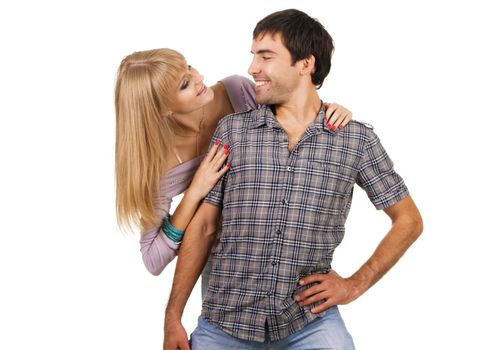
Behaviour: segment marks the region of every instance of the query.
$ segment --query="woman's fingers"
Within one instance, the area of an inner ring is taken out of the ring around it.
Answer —
[[[207,155],[204,160],[210,163],[216,154],[218,149],[221,142],[221,140],[216,140],[216,141],[212,147],[209,150],[207,154]]]
[[[334,131],[338,129],[343,129],[348,122],[352,119],[352,114],[349,110],[344,107],[340,105],[335,103],[325,104],[326,110],[326,121],[328,128]]]
[[[230,168],[230,163],[224,164],[229,154],[229,147],[226,145],[220,148],[219,143],[215,143],[210,149],[209,153],[202,161],[194,176],[189,188],[188,191],[191,191],[201,198],[204,198],[214,186],[217,182]]]
[[[330,103],[325,103],[325,107],[326,111],[325,116],[325,122],[330,130],[335,130],[333,124],[332,118],[337,106],[335,103],[329,104]]]
[[[220,151],[218,151],[210,162],[213,170],[217,171],[222,168],[222,167],[230,152],[229,148],[228,144],[224,145]]]
[[[352,118],[352,114],[351,112],[347,112],[349,113],[347,114],[341,119],[341,123],[337,126],[339,129],[343,129],[346,125]]]
[[[335,131],[340,123],[340,121],[339,121],[342,115],[340,111],[340,110],[336,109],[331,115],[328,122],[332,127],[331,129]]]
[[[226,162],[228,163],[222,167],[218,172],[216,177],[217,181],[231,168],[231,164],[230,162]]]

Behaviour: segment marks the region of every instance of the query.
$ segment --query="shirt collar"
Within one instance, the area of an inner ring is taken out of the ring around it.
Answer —
[[[252,111],[252,116],[251,114],[252,119],[251,128],[258,128],[264,125],[268,125],[273,126],[273,124],[275,124],[279,127],[280,127],[276,119],[270,106],[268,105],[261,105],[259,109]]]

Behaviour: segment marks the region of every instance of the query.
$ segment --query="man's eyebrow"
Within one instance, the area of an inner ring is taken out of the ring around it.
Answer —
[[[252,51],[250,52],[253,54],[276,54],[276,52],[271,50],[265,49],[260,49],[262,50],[258,50],[256,53]]]

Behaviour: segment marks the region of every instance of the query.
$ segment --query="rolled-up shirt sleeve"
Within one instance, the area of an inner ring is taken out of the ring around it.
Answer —
[[[392,161],[386,152],[379,139],[372,129],[367,129],[368,140],[366,144],[360,165],[356,181],[358,185],[364,189],[374,206],[378,209],[384,209],[398,202],[410,194],[401,176],[395,172]]]

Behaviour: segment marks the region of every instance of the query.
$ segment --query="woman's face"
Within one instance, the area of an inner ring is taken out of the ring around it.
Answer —
[[[214,94],[213,90],[209,88],[204,84],[203,79],[204,77],[195,69],[189,65],[187,65],[187,69],[182,73],[176,89],[176,96],[172,108],[172,112],[181,114],[190,113],[202,107],[213,100]]]

